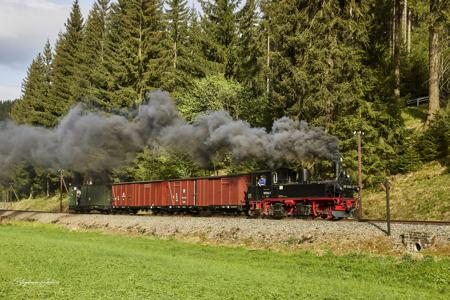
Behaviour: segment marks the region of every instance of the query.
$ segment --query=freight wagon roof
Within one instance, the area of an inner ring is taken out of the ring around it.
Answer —
[[[116,183],[112,183],[112,185],[133,184],[152,183],[170,181],[170,182],[175,181],[193,180],[196,179],[209,179],[228,178],[244,176],[250,176],[250,173],[241,173],[237,174],[216,176],[209,176],[195,177],[181,178],[175,179],[159,180],[139,181],[124,182]],[[261,171],[259,171],[255,173],[259,173]]]

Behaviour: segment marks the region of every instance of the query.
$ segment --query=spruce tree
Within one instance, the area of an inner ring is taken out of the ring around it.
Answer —
[[[237,17],[236,10],[239,4],[240,0],[200,0],[201,6],[204,13],[202,20],[202,28],[204,33],[203,48],[205,56],[210,63],[210,68],[220,73],[224,73],[227,78],[234,77],[236,72],[237,50]]]
[[[363,46],[367,42],[366,21],[364,17],[367,8],[362,4],[341,4],[337,2],[307,1],[299,1],[295,3],[285,0],[269,3],[265,8],[266,17],[271,19],[272,29],[272,68],[273,79],[272,100],[275,117],[283,116],[286,112],[290,115],[305,119],[326,127],[330,129],[336,118],[348,111],[353,113],[355,106],[363,96],[369,86],[361,80],[365,75],[363,71]],[[352,14],[348,6],[353,6]]]
[[[52,74],[53,68],[52,70],[53,60],[53,53],[51,47],[50,41],[48,39],[45,44],[44,49],[42,55],[44,66],[44,97],[43,101],[47,103],[49,102],[50,93],[52,82]]]
[[[165,17],[167,34],[165,44],[167,48],[167,58],[169,58],[169,63],[163,77],[162,86],[165,90],[172,91],[179,89],[187,85],[191,77],[189,73],[190,69],[188,37],[188,25],[189,11],[186,0],[168,0],[167,3],[168,7],[165,13]]]
[[[238,14],[239,23],[238,34],[239,32],[239,37],[237,41],[237,65],[235,78],[241,83],[246,85],[254,92],[255,96],[262,93],[264,86],[261,78],[263,67],[261,59],[264,55],[261,39],[261,26],[257,10],[257,0],[248,0]]]
[[[105,60],[105,49],[107,25],[109,9],[110,5],[108,0],[97,0],[94,4],[87,19],[83,34],[83,40],[80,51],[80,56],[82,60],[80,67],[82,75],[80,79],[80,95],[82,101],[93,104],[97,106],[103,107],[107,106],[104,92],[107,88],[107,82],[102,67]]]
[[[47,41],[44,48],[43,54],[38,54],[37,56],[32,62],[27,71],[27,75],[22,85],[22,97],[14,103],[12,110],[12,116],[15,121],[21,124],[39,125],[49,127],[53,126],[56,122],[56,118],[51,112],[52,108],[49,100],[49,96],[51,85],[51,77],[52,55],[51,47],[49,41]]]
[[[119,1],[111,6],[111,18],[107,41],[104,66],[107,71],[108,94],[110,105],[117,108],[125,107],[142,102],[147,91],[159,87],[161,83],[161,75],[166,66],[162,63],[163,44],[162,46],[163,26],[161,8],[161,2],[157,0],[135,0]]]
[[[82,43],[83,20],[78,2],[78,0],[75,0],[69,17],[65,25],[65,32],[60,34],[56,46],[53,62],[52,80],[53,79],[51,91],[50,90],[51,113],[57,118],[65,114],[72,104],[81,99],[79,84],[81,76],[80,63],[81,65],[80,51]]]
[[[208,66],[208,63],[206,57],[203,52],[203,41],[204,33],[202,29],[200,17],[195,9],[191,9],[189,13],[188,22],[187,52],[186,56],[187,56],[186,62],[189,64],[188,70],[190,75],[195,78],[202,78],[211,73],[211,71]]]

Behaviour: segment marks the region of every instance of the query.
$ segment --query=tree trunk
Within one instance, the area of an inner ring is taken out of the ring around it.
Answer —
[[[270,90],[270,32],[268,32],[267,39],[267,56],[266,61],[267,67],[266,84],[266,92],[267,96],[269,96]]]
[[[177,53],[178,49],[177,48],[177,42],[175,39],[173,49],[174,52],[173,67],[175,71],[177,67]]]
[[[411,37],[412,23],[412,19],[411,21],[412,15],[411,10],[408,10],[408,22],[407,27],[408,25],[407,34],[407,53],[410,54],[411,50]]]
[[[408,6],[408,2],[407,0],[403,0],[402,20],[402,38],[403,42],[406,42],[407,38],[407,22]]]
[[[401,39],[401,19],[402,15],[401,0],[394,0],[394,40],[393,44],[394,50],[393,60],[394,68],[394,94],[396,98],[400,98],[400,63],[401,57],[400,59]]]
[[[439,97],[439,65],[440,61],[439,44],[439,40],[438,25],[436,21],[431,21],[429,29],[429,107],[428,112],[427,123],[428,125],[440,108]],[[439,13],[438,4],[439,0],[430,0],[430,11],[431,19],[435,20]]]

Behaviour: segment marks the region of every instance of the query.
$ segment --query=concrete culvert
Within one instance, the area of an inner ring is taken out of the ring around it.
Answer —
[[[420,243],[415,243],[415,249],[417,252],[421,251],[422,247]]]

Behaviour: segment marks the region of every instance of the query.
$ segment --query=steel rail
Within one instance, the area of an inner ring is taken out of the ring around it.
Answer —
[[[391,223],[404,224],[427,225],[443,225],[450,226],[450,221],[438,221],[416,220],[391,220]],[[341,221],[347,222],[370,223],[370,222],[377,223],[386,223],[386,220],[380,219],[363,219],[359,220],[355,219],[345,219],[343,220],[333,221],[336,222],[343,222]],[[0,213],[3,212],[10,212],[33,213],[42,213],[57,214],[61,214],[58,212],[43,211],[29,210],[20,210],[4,209],[0,209]],[[74,213],[66,212],[62,214],[87,215],[98,214],[105,215],[100,213]],[[132,215],[135,216],[141,216],[145,217],[150,215]],[[327,220],[318,219],[322,222]],[[313,219],[305,219],[307,220],[314,221]],[[230,216],[231,217],[239,217],[237,216]],[[220,215],[219,218],[224,216]],[[293,219],[291,218],[284,218],[287,219]],[[115,215],[114,213],[110,215]],[[119,215],[121,214],[116,214]],[[180,216],[182,215],[177,215]]]

